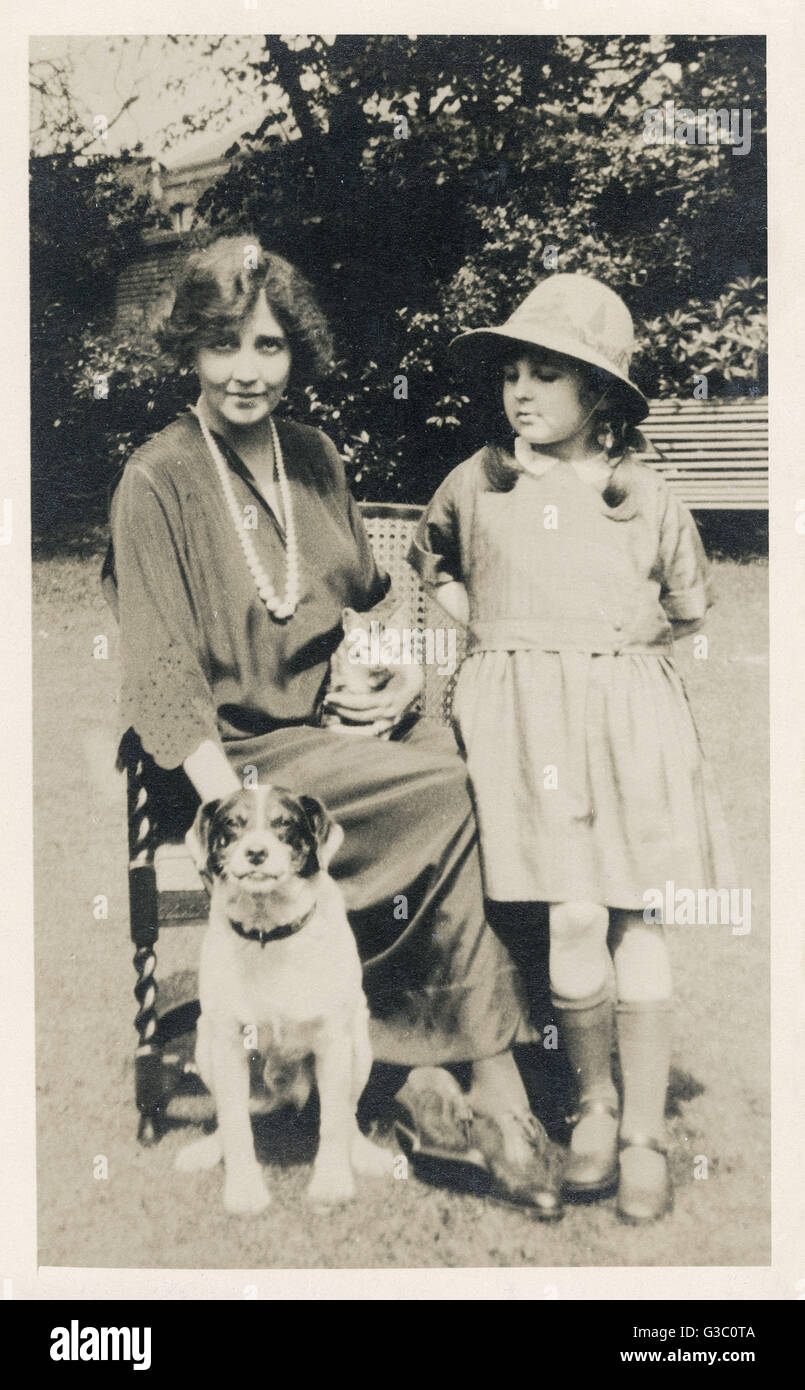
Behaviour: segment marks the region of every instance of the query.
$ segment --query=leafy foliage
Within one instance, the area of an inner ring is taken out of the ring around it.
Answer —
[[[476,384],[453,376],[446,347],[457,330],[504,318],[537,280],[554,269],[595,274],[621,293],[636,317],[641,354],[637,377],[648,394],[692,394],[694,373],[707,373],[710,394],[764,390],[765,155],[763,39],[759,38],[406,36],[266,37],[261,55],[244,60],[244,72],[282,87],[288,142],[263,140],[277,112],[231,148],[231,168],[203,198],[198,211],[211,232],[249,228],[302,267],[314,282],[336,332],[338,359],[333,375],[317,386],[292,390],[287,409],[331,433],[343,451],[358,496],[424,501],[448,469],[478,445],[482,422]],[[169,373],[144,342],[97,335],[91,341],[73,335],[63,343],[72,359],[69,390],[106,440],[88,460],[86,474],[102,481],[122,454],[188,399],[193,383]],[[741,157],[723,145],[648,144],[644,138],[646,110],[671,99],[690,108],[751,110],[752,149]],[[93,275],[69,263],[86,318],[97,300],[95,275],[111,275],[123,226],[110,191],[99,208],[118,240],[86,248],[87,261],[101,259]],[[94,371],[109,372],[109,397],[86,404],[88,382]],[[85,214],[85,184],[65,203],[64,218]],[[33,205],[35,222],[48,216],[41,201]],[[94,170],[100,190],[107,174]]]
[[[116,160],[104,156],[77,158],[71,145],[64,152],[32,158],[30,173],[30,230],[32,455],[34,519],[50,520],[50,513],[84,491],[95,491],[106,472],[106,457],[113,444],[109,426],[116,407],[102,414],[91,383],[88,392],[79,393],[78,386],[88,365],[88,325],[99,326],[111,313],[116,278],[125,264],[140,252],[142,227],[148,215],[147,202],[120,173],[134,161],[132,155]]]

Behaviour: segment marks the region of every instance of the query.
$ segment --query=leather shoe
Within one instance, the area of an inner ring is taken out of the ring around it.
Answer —
[[[630,1138],[621,1138],[620,1171],[617,1205],[617,1215],[622,1222],[633,1225],[646,1224],[659,1220],[673,1208],[673,1195],[665,1150],[659,1141],[649,1136],[637,1135]]]
[[[480,1172],[488,1171],[484,1156],[472,1142],[471,1133],[472,1110],[456,1079],[442,1067],[417,1067],[411,1071],[405,1083],[395,1098],[395,1130],[401,1146],[415,1164],[420,1160]]]
[[[506,1112],[496,1116],[474,1114],[471,1127],[473,1140],[484,1156],[491,1176],[489,1195],[500,1200],[529,1208],[530,1214],[540,1221],[558,1221],[564,1214],[561,1197],[561,1179],[551,1143],[543,1127],[531,1112]]]
[[[603,1136],[597,1147],[574,1151],[572,1136],[563,1174],[563,1187],[566,1196],[594,1198],[613,1194],[618,1184],[619,1169],[618,1158],[618,1126],[619,1114],[617,1104],[602,1098],[590,1097],[581,1101],[576,1115],[572,1117],[573,1131],[585,1118],[594,1116],[609,1117],[613,1124],[602,1123]]]

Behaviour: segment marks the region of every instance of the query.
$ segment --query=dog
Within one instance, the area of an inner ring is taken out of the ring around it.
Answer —
[[[307,1195],[313,1204],[344,1202],[355,1195],[354,1173],[387,1176],[392,1170],[392,1154],[370,1142],[357,1127],[356,1106],[370,1074],[372,1057],[359,957],[340,891],[326,868],[343,840],[343,833],[316,799],[271,786],[244,789],[200,808],[194,828],[201,869],[211,893],[210,919],[201,952],[199,986],[201,1010],[195,1059],[200,1075],[215,1099],[218,1128],[210,1135],[180,1150],[176,1167],[185,1172],[213,1168],[222,1158],[225,1166],[224,1207],[231,1213],[260,1213],[271,1201],[255,1151],[249,1111],[250,1055],[255,1049],[264,1055],[270,1109],[289,1100],[302,1108],[315,1076],[320,1098],[320,1139]]]

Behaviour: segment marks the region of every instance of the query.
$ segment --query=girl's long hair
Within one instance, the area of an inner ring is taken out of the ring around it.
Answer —
[[[618,379],[592,365],[578,364],[584,371],[584,389],[589,399],[604,398],[592,417],[599,445],[610,463],[611,475],[602,495],[606,505],[611,508],[621,506],[628,494],[626,471],[621,468],[631,452],[644,452],[648,449],[645,439],[638,427],[637,415],[628,392],[620,386]],[[509,353],[498,356],[494,401],[488,389],[482,396],[482,411],[486,447],[483,465],[489,491],[508,492],[514,487],[520,471],[509,462],[515,435],[500,405],[500,373]]]

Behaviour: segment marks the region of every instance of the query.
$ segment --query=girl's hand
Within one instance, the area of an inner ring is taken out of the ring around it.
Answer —
[[[469,620],[469,598],[465,585],[459,581],[449,581],[436,586],[427,585],[428,592],[438,605],[451,617],[462,625],[466,626]]]
[[[395,726],[420,693],[423,683],[423,672],[418,664],[399,666],[382,690],[358,693],[346,690],[332,690],[325,698],[323,709],[352,724],[362,726],[362,732],[376,736],[386,732]]]

